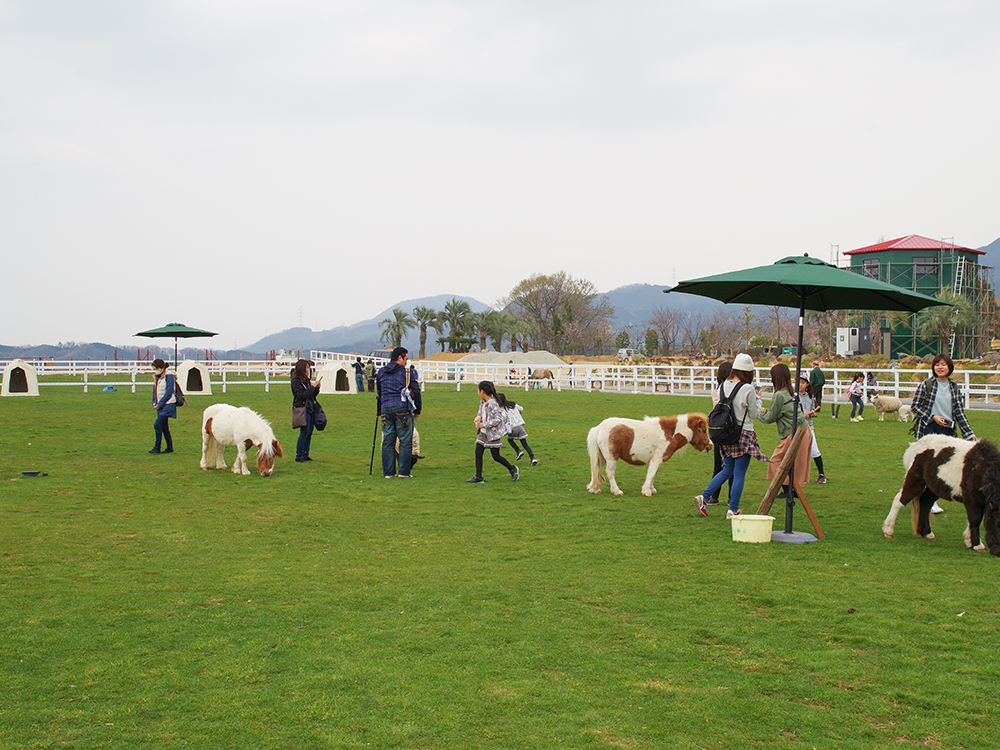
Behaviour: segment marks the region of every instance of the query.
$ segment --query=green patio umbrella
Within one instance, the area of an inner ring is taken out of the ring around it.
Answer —
[[[177,338],[212,337],[218,335],[217,333],[201,329],[193,328],[181,323],[171,323],[162,327],[140,332],[134,335],[138,336],[159,338],[160,337],[174,338],[175,344],[175,351],[174,366],[176,367],[178,363],[178,351]]]
[[[793,418],[793,434],[798,414],[798,381],[801,371],[805,310],[821,311],[847,309],[881,310],[915,312],[930,306],[951,304],[936,298],[889,284],[839,268],[816,258],[804,255],[786,257],[771,265],[724,273],[683,282],[664,292],[693,294],[719,300],[727,304],[751,304],[790,307],[799,309],[797,354],[794,385],[796,407]],[[789,498],[786,508],[785,533],[791,535],[793,501]]]

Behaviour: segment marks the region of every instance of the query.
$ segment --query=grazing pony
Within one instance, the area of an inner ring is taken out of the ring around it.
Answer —
[[[615,472],[618,460],[634,465],[648,465],[645,482],[642,487],[642,494],[648,497],[656,492],[653,482],[660,465],[679,450],[690,444],[699,452],[708,452],[712,446],[708,434],[708,420],[704,414],[692,413],[666,417],[647,417],[643,420],[608,418],[589,431],[587,440],[591,466],[591,481],[587,488],[590,493],[600,494],[604,478],[602,471],[606,471],[612,495],[624,494],[615,481]]]
[[[896,496],[883,526],[884,536],[892,539],[896,517],[904,505],[913,501],[911,508],[914,533],[924,538],[935,539],[930,527],[930,509],[936,498],[964,503],[969,524],[964,533],[966,546],[979,551],[986,549],[980,540],[979,523],[984,522],[986,545],[993,556],[1000,556],[1000,453],[994,445],[986,441],[970,442],[954,437],[932,434],[912,443],[904,454],[903,461],[906,472],[901,490]]]
[[[257,466],[261,477],[267,477],[272,473],[275,459],[283,456],[281,447],[268,422],[257,413],[246,407],[236,407],[225,404],[216,404],[205,409],[203,413],[201,469],[208,471],[211,452],[214,446],[216,452],[215,469],[227,469],[223,454],[224,446],[237,446],[238,455],[233,467],[233,473],[249,475],[246,450],[253,445],[257,445]]]

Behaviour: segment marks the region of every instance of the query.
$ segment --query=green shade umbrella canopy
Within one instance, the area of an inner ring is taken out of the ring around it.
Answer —
[[[728,304],[746,304],[773,305],[820,311],[844,309],[886,310],[916,312],[928,306],[950,304],[934,297],[915,292],[839,268],[816,258],[804,255],[787,257],[773,264],[681,282],[667,292],[687,293],[713,298]]]
[[[134,336],[152,337],[157,338],[161,337],[174,338],[175,344],[175,351],[174,366],[178,365],[178,351],[177,338],[206,337],[215,337],[217,333],[201,329],[193,328],[181,323],[171,323],[161,327],[140,332]]]
[[[665,292],[694,294],[719,300],[727,304],[750,304],[799,308],[797,360],[793,383],[796,387],[801,371],[805,310],[822,311],[844,309],[884,310],[914,312],[930,306],[953,304],[936,298],[889,284],[839,268],[816,258],[804,255],[786,257],[770,265],[725,273],[682,282]],[[785,533],[791,535],[793,501],[789,498],[786,509]],[[795,386],[795,408],[792,428],[798,417],[798,394]]]

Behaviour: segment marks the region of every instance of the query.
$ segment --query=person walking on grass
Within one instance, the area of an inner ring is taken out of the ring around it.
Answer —
[[[816,465],[818,472],[818,483],[823,485],[827,482],[824,470],[823,460],[818,446],[813,419],[820,409],[818,398],[810,381],[805,375],[801,375],[799,382],[800,404],[807,423],[812,432],[812,438],[810,454]]]
[[[509,444],[516,454],[515,461],[519,461],[526,453],[529,458],[531,466],[536,466],[538,463],[527,441],[528,436],[526,432],[522,406],[512,401],[507,400],[506,415],[510,428],[507,438]],[[519,449],[514,440],[519,441],[524,450]]]
[[[172,436],[170,432],[168,420],[176,417],[175,376],[168,371],[168,366],[163,359],[157,358],[152,363],[154,383],[152,402],[153,407],[158,411],[154,425],[155,443],[149,454],[173,453]],[[160,449],[165,440],[165,449]]]
[[[484,483],[483,474],[483,456],[486,449],[490,450],[494,461],[505,467],[509,472],[512,481],[517,481],[519,477],[518,468],[505,459],[500,453],[501,441],[507,430],[507,422],[504,415],[504,410],[509,402],[502,393],[498,394],[492,382],[484,380],[478,384],[478,393],[481,403],[474,423],[477,430],[475,459],[476,463],[476,475],[466,482],[472,484]]]
[[[719,390],[722,385],[732,374],[732,363],[728,362],[723,362],[718,368],[716,375],[716,386],[711,393],[713,408],[718,404],[720,391]],[[721,472],[723,468],[723,461],[722,446],[717,443],[713,443],[714,462],[713,477]],[[713,495],[705,496],[704,501],[706,505],[718,505],[721,491],[721,485]],[[732,492],[733,480],[731,476],[728,481],[730,495]]]
[[[865,383],[863,373],[857,372],[853,377],[852,381],[845,393],[849,398],[852,404],[851,421],[856,422],[864,421],[862,416],[864,408],[864,393]]]
[[[751,357],[745,353],[739,353],[733,362],[731,375],[720,386],[720,398],[731,399],[733,414],[736,421],[741,424],[740,440],[735,445],[722,445],[723,467],[713,478],[703,493],[694,498],[695,511],[702,516],[708,517],[706,498],[717,494],[725,482],[732,478],[733,482],[729,496],[727,519],[743,515],[739,507],[748,467],[752,458],[767,461],[759,446],[753,425],[753,419],[759,416],[761,409],[759,386],[753,385],[755,369]]]

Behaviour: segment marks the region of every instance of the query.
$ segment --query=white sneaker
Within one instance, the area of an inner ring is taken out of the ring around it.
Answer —
[[[935,501],[931,509],[931,513],[936,514],[940,514],[946,511]]]
[[[741,510],[733,511],[729,510],[727,513],[727,520],[733,518],[740,517],[743,515]]]

